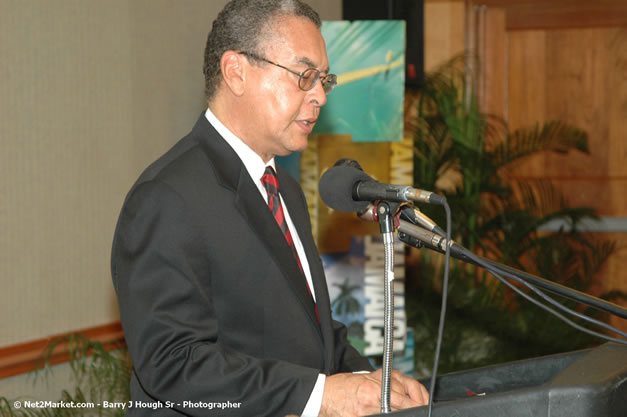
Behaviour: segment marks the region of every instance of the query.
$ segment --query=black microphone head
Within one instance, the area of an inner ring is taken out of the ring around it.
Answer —
[[[347,158],[342,158],[338,160],[337,160],[333,167],[342,166],[349,166],[357,169],[361,171],[363,171],[363,170],[359,163],[355,160]]]
[[[369,203],[368,201],[355,201],[352,196],[355,184],[361,181],[372,181],[372,178],[360,169],[356,168],[352,162],[347,164],[340,164],[340,161],[351,161],[353,160],[339,160],[335,166],[329,169],[322,175],[319,185],[319,190],[321,198],[326,205],[335,210],[339,211],[356,212],[365,209]],[[353,161],[358,167],[360,165],[355,161]]]

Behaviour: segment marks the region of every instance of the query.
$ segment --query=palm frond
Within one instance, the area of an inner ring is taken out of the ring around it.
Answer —
[[[508,182],[510,193],[509,207],[517,209],[524,208],[528,209],[533,215],[540,216],[560,210],[566,207],[567,203],[562,193],[558,191],[550,180],[541,178],[526,178],[524,179],[510,179]]]
[[[586,132],[578,128],[563,122],[557,120],[553,120],[546,123],[541,126],[537,124],[531,127],[521,128],[514,131],[500,144],[496,146],[493,151],[494,157],[494,163],[499,167],[505,166],[528,156],[543,152],[551,152],[566,153],[572,150],[577,150],[585,153],[589,153],[588,144],[588,137]]]
[[[415,159],[414,185],[419,188],[434,189],[445,194],[454,216],[452,227],[456,241],[483,256],[584,291],[589,287],[595,274],[617,248],[612,241],[587,239],[579,230],[582,220],[596,217],[593,209],[568,207],[567,201],[548,179],[512,178],[506,175],[518,163],[535,154],[578,151],[588,153],[588,138],[585,131],[557,120],[510,132],[503,118],[482,114],[468,82],[467,57],[460,55],[429,74],[409,113],[413,119],[405,124],[414,136]],[[448,319],[444,343],[453,345],[442,357],[451,362],[443,367],[459,371],[459,366],[481,366],[483,360],[510,360],[584,347],[598,340],[570,328],[529,303],[520,300],[481,269],[454,261],[451,266],[451,281],[449,292],[452,319]],[[438,324],[425,323],[439,307],[440,285],[437,279],[425,281],[424,277],[440,276],[443,258],[438,254],[421,252],[419,281],[406,280],[408,287],[418,287],[406,293],[406,304],[420,344],[428,343],[427,335],[434,336]],[[466,362],[459,351],[465,330],[473,328],[473,337],[481,333],[482,346],[488,357]],[[424,212],[438,223],[444,224],[443,214],[426,206]],[[555,232],[542,229],[556,219],[564,226]],[[412,293],[419,294],[419,299],[412,301]],[[432,296],[438,301],[426,301]],[[417,369],[425,368],[418,362]]]
[[[90,340],[82,334],[70,334],[51,341],[43,352],[41,363],[45,366],[43,370],[36,371],[36,375],[45,380],[50,376],[51,360],[59,350],[67,351],[69,358],[69,365],[72,372],[74,387],[73,393],[64,389],[60,394],[60,400],[66,402],[95,404],[94,408],[85,409],[56,407],[44,408],[16,408],[13,401],[0,396],[0,417],[16,417],[20,416],[37,417],[105,416],[123,417],[125,411],[120,409],[105,408],[100,405],[105,400],[112,402],[127,402],[131,396],[129,387],[132,365],[127,351],[116,344],[105,344]]]

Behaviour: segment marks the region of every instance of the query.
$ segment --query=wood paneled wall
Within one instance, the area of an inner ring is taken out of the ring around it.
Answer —
[[[464,34],[465,30],[465,5],[464,0],[424,0],[424,36],[425,40],[424,53],[425,71],[430,71],[457,54],[462,53],[466,47]]]
[[[511,175],[551,179],[566,196],[571,205],[593,207],[599,215],[625,222],[627,218],[627,2],[590,1],[488,0],[473,0],[469,5],[472,19],[480,65],[476,82],[484,111],[502,116],[512,129],[556,119],[578,126],[588,132],[590,154],[571,152],[567,155],[550,154],[533,157],[517,168]],[[627,292],[627,234],[624,230],[595,235],[616,240],[621,247],[598,275],[599,292],[616,288]],[[627,321],[618,319],[615,324],[627,330]]]

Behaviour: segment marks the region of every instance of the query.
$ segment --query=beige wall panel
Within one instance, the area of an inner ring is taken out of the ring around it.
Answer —
[[[131,60],[129,11],[126,2],[42,1],[5,1],[0,4],[0,49],[2,53],[0,76],[0,138],[2,145],[0,160],[1,207],[0,212],[0,274],[3,289],[0,293],[0,346],[113,320],[117,315],[109,274],[108,257],[114,220],[120,203],[121,188],[126,186],[133,167],[127,149],[132,119],[131,80],[128,68]]]
[[[132,58],[129,67],[132,83],[132,135],[134,139],[129,145],[134,165],[137,169],[134,179],[144,167],[189,131],[205,106],[204,77],[202,73],[203,55],[206,38],[213,20],[226,1],[221,1],[214,4],[197,0],[176,2],[165,0],[126,1],[130,6]]]
[[[425,41],[424,58],[425,71],[431,71],[452,57],[464,51],[464,37],[465,5],[463,1],[424,0],[424,37]]]
[[[0,379],[0,395],[10,400],[19,399],[35,399],[45,401],[57,401],[62,398],[61,394],[64,389],[71,393],[75,392],[75,380],[69,363],[64,363],[51,368],[47,375],[43,373],[35,374],[22,374],[11,377]]]
[[[304,0],[318,12],[322,20],[342,20],[342,2],[337,0]]]
[[[0,0],[0,142],[0,281],[0,346],[11,345],[71,330],[90,327],[118,319],[117,304],[111,282],[109,267],[110,247],[115,224],[124,196],[142,169],[188,131],[205,106],[202,67],[205,40],[213,20],[226,1],[187,0],[183,1],[161,0]],[[341,19],[341,3],[330,0],[316,0],[311,3],[325,19]]]

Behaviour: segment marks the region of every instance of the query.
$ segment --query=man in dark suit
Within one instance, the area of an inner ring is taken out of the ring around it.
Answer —
[[[353,373],[372,370],[369,362],[347,343],[345,327],[331,318],[328,292],[320,259],[314,244],[305,199],[299,185],[274,162],[274,156],[304,150],[320,110],[336,81],[330,70],[318,14],[298,0],[235,0],[226,5],[215,21],[207,42],[204,67],[208,105],[191,132],[143,172],[125,199],[115,234],[112,255],[112,273],[126,339],[133,361],[129,415],[193,415],[278,416],[289,414],[308,416],[363,415],[379,411],[381,372]],[[422,405],[429,398],[424,387],[412,379],[394,373],[391,404],[394,409]]]

